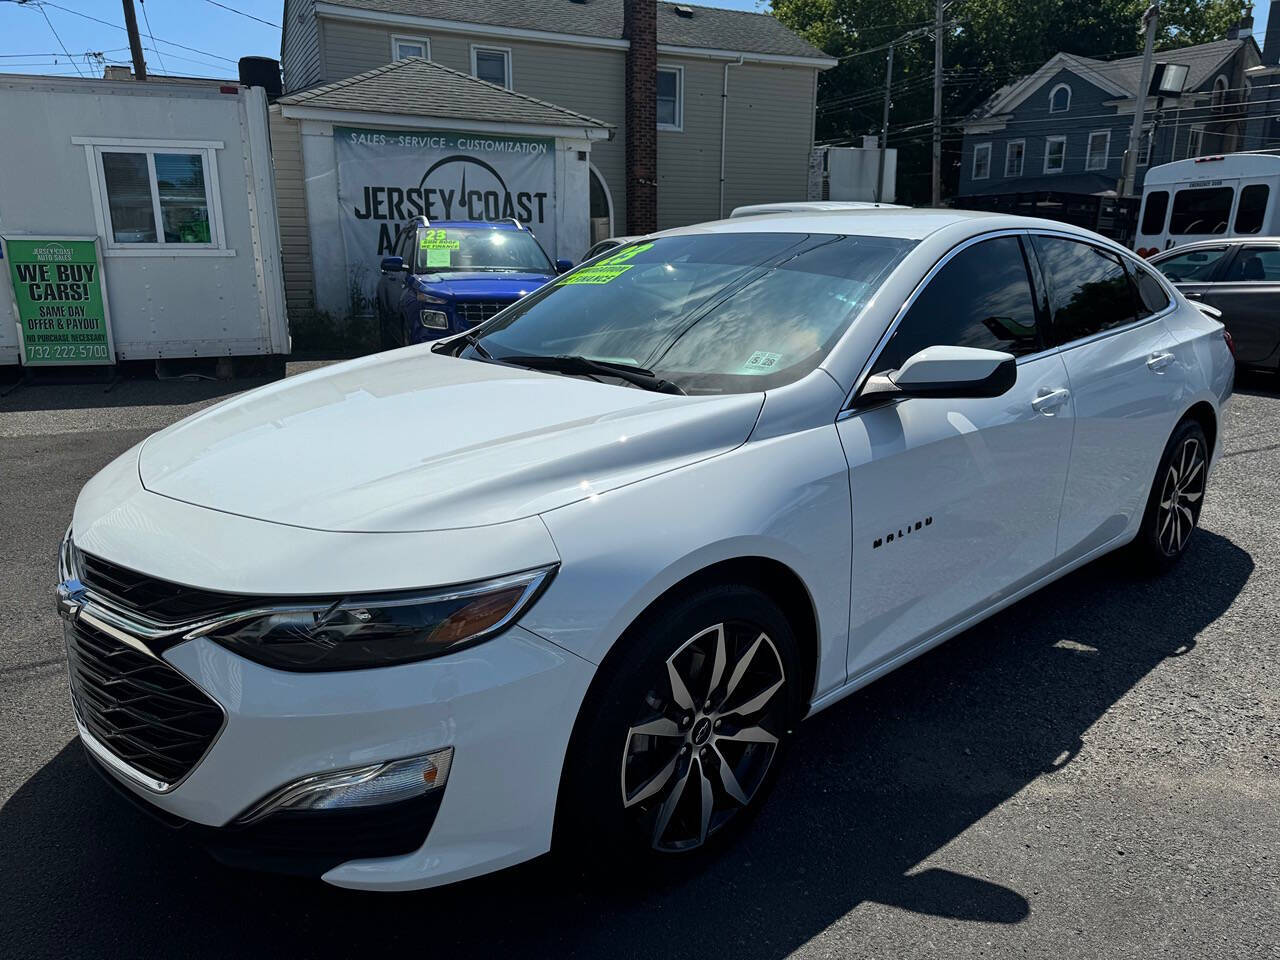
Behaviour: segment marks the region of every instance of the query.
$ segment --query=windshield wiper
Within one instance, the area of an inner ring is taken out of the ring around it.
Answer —
[[[593,359],[579,355],[542,356],[538,355],[509,355],[493,358],[498,362],[521,366],[534,370],[545,370],[571,374],[593,375],[613,377],[650,391],[680,395],[686,392],[673,382],[658,377],[653,371],[633,365]]]
[[[432,348],[433,352],[447,352],[439,350],[438,346],[446,346],[451,355],[457,357],[461,355],[463,348],[454,349],[455,340],[472,347],[478,356],[484,361],[494,361],[494,357],[482,344],[479,337],[474,332],[465,332],[449,340],[447,344],[441,344]]]

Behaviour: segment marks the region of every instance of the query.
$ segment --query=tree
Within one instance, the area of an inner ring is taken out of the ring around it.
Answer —
[[[1001,87],[1033,71],[1059,51],[1102,59],[1141,52],[1142,14],[1149,0],[956,0],[948,6],[944,59],[944,181],[954,181],[960,136],[956,123]],[[820,75],[816,132],[818,141],[856,142],[861,135],[879,132],[883,100],[884,44],[913,30],[933,24],[934,0],[772,0],[774,15],[841,63]],[[896,47],[889,145],[898,148],[898,196],[908,202],[927,202],[930,186],[933,44],[928,35],[900,42]],[[1167,49],[1219,39],[1243,16],[1248,5],[1244,0],[1178,0],[1162,6],[1158,48]]]

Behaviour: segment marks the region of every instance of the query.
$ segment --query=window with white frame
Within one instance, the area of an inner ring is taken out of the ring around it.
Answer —
[[[177,141],[150,143],[128,140],[83,140],[97,188],[98,217],[108,251],[162,251],[167,254],[221,253],[226,250],[218,192],[215,151],[223,145]]]
[[[1007,142],[1006,149],[1006,158],[1004,174],[1005,178],[1021,177],[1023,173],[1025,153],[1025,140],[1015,140]]]
[[[1061,135],[1046,137],[1044,169],[1045,174],[1060,173],[1065,169],[1066,137]]]
[[[1187,157],[1192,158],[1201,156],[1203,151],[1204,126],[1193,126],[1189,129]]]
[[[980,180],[989,178],[991,166],[991,150],[992,146],[989,142],[975,145],[972,163],[972,179]]]
[[[1072,92],[1071,87],[1064,82],[1055,86],[1051,91],[1049,97],[1049,113],[1060,113],[1069,111],[1070,107]]]
[[[512,88],[511,52],[508,48],[472,45],[471,49],[472,71],[473,76],[490,83],[510,89]]]
[[[400,35],[391,36],[392,57],[393,61],[411,57],[430,59],[430,42],[428,37]]]
[[[660,66],[657,70],[657,128],[661,130],[681,131],[683,126],[683,67]]]
[[[1086,170],[1093,171],[1105,169],[1108,165],[1111,130],[1094,131],[1089,135],[1086,160]]]

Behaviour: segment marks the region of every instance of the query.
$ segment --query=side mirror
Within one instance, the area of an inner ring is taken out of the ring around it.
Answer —
[[[562,258],[555,261],[555,266],[557,274],[568,272],[574,265],[572,260]]]
[[[932,346],[918,352],[906,360],[899,369],[869,377],[859,396],[859,400],[871,401],[896,397],[989,398],[1001,396],[1014,386],[1018,374],[1015,356],[1004,352],[960,346]]]
[[[390,256],[382,259],[381,264],[381,271],[391,273],[400,272],[407,269],[402,257],[398,256]]]

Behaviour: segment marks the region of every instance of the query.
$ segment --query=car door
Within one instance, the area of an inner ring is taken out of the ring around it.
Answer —
[[[1277,362],[1277,351],[1280,344],[1280,243],[1251,243],[1238,246],[1234,257],[1226,266],[1219,279],[1200,294],[1200,299],[1223,311],[1221,320],[1231,334],[1235,344],[1238,363],[1256,366],[1271,365]]]
[[[850,677],[872,670],[981,611],[1042,575],[1054,560],[1058,519],[1072,436],[1072,405],[1063,361],[1044,342],[1045,307],[1037,304],[1022,237],[1015,233],[975,240],[954,250],[934,268],[869,366],[867,375],[897,368],[911,355],[931,345],[960,345],[1002,350],[1018,357],[1017,381],[1009,393],[990,399],[901,398],[879,405],[861,406],[856,398],[837,425],[848,463],[853,509],[851,632],[848,667]]]
[[[1118,254],[1073,237],[1037,234],[1033,246],[1048,284],[1052,316],[1051,331],[1066,369],[1074,405],[1075,427],[1058,537],[1058,553],[1067,563],[1115,540],[1140,522],[1157,464],[1173,425],[1174,399],[1184,383],[1184,375],[1171,350],[1174,340],[1154,311],[1142,305]]]

